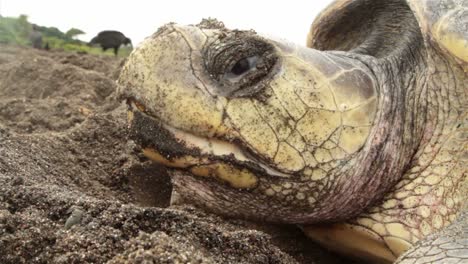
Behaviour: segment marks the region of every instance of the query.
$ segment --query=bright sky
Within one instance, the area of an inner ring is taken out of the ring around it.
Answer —
[[[213,0],[166,0],[162,1],[138,0],[129,1],[125,0],[102,1],[98,0],[77,0],[73,1],[59,0],[0,0],[0,15],[5,16],[17,16],[21,14],[28,15],[29,21],[44,26],[54,26],[65,32],[73,26],[86,32],[80,39],[88,41],[100,31],[111,29],[120,31],[132,39],[135,45],[156,31],[158,27],[168,22],[175,22],[181,24],[196,24],[203,18],[212,17],[223,21],[228,28],[254,29],[258,32],[286,39],[300,44],[304,44],[309,27],[316,15],[333,0],[281,0],[273,1],[237,0],[233,1]]]

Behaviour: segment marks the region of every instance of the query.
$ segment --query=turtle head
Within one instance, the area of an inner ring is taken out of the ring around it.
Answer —
[[[327,204],[326,194],[332,185],[333,179],[354,164],[367,140],[377,108],[376,84],[369,70],[361,63],[337,54],[328,54],[286,43],[264,38],[251,31],[230,31],[211,20],[195,26],[166,25],[140,45],[129,58],[119,79],[121,96],[127,99],[132,138],[140,144],[149,158],[172,169],[174,182],[180,193],[214,210],[236,215],[256,217],[279,221],[304,221],[310,213]]]
[[[388,153],[395,150],[385,144],[391,124],[376,126],[377,115],[386,109],[379,106],[381,88],[367,57],[339,51],[324,52],[261,36],[252,31],[227,30],[219,21],[205,20],[197,26],[165,25],[133,51],[122,70],[119,80],[119,94],[128,103],[131,138],[141,145],[146,156],[170,169],[175,187],[179,194],[218,213],[281,222],[305,223],[346,218],[361,211],[363,206],[379,198],[380,179],[367,177],[378,167],[391,172],[395,163]],[[386,159],[387,165],[372,162],[379,158]]]

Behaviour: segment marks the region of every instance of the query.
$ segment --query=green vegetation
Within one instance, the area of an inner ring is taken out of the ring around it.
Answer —
[[[82,31],[82,30],[74,28],[72,28],[68,30],[65,34],[67,37],[72,39],[79,35],[84,34],[86,33]]]
[[[58,49],[68,51],[73,51],[86,52],[92,54],[102,54],[113,55],[113,50],[108,50],[104,53],[99,46],[93,47],[88,46],[86,42],[76,39],[77,36],[86,33],[81,30],[76,28],[71,28],[65,33],[54,27],[45,27],[36,25],[37,30],[42,33],[43,39],[43,46],[47,43],[50,49]],[[14,44],[24,46],[30,45],[29,36],[33,29],[33,24],[30,23],[27,16],[22,15],[17,18],[11,17],[0,17],[0,43],[9,44]],[[128,56],[131,51],[131,47],[122,46],[119,51],[119,56],[123,57]]]
[[[0,18],[0,43],[12,43],[20,45],[28,45],[28,36],[32,29],[31,24],[27,20],[26,16],[23,15],[17,18],[4,17]]]

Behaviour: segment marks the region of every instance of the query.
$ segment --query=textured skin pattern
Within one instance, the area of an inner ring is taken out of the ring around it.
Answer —
[[[466,212],[459,216],[456,222],[444,229],[440,232],[430,235],[416,244],[414,248],[411,249],[404,254],[397,260],[396,264],[426,264],[433,263],[456,264],[468,263],[468,213]]]
[[[461,68],[451,63],[451,61],[437,54],[432,53],[428,75],[433,76],[429,80],[426,87],[430,109],[428,116],[431,121],[428,128],[433,136],[423,141],[422,148],[417,152],[415,161],[410,170],[386,197],[382,205],[374,207],[365,215],[352,223],[368,228],[383,238],[397,256],[405,248],[391,247],[399,240],[412,244],[424,237],[448,225],[455,220],[457,214],[465,202],[468,188],[466,169],[468,162],[468,144],[466,135],[468,127],[467,116],[467,93],[466,84],[468,80]]]

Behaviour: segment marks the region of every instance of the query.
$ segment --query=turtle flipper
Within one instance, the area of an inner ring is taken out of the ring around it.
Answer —
[[[416,244],[415,246],[410,249],[397,260],[395,264],[415,264],[438,263],[468,263],[468,211],[465,210],[457,219],[457,220],[447,227],[436,233],[430,235]]]

